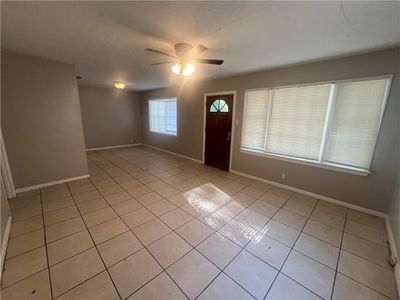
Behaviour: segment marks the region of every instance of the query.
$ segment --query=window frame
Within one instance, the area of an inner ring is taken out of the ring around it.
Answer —
[[[335,80],[288,85],[278,86],[270,86],[262,88],[246,89],[244,91],[244,99],[242,123],[241,141],[240,148],[241,153],[270,158],[290,162],[306,165],[358,175],[367,176],[371,173],[371,166],[375,153],[384,114],[393,78],[393,74],[388,75],[384,75],[365,77],[353,78],[341,80]],[[336,105],[338,84],[349,82],[358,82],[376,80],[382,79],[388,80],[385,91],[382,106],[375,144],[373,154],[369,165],[367,169],[324,161],[324,157],[328,139],[330,126],[335,106]],[[331,89],[334,89],[330,93],[321,142],[320,151],[317,161],[303,158],[267,152],[265,150],[267,135],[267,131],[271,109],[271,98],[272,100],[274,90],[279,89],[295,87],[300,87],[318,85],[322,85],[324,84],[331,84]],[[266,131],[264,146],[264,150],[253,149],[242,146],[242,142],[244,133],[243,128],[243,123],[246,118],[247,108],[247,100],[248,92],[262,90],[270,90],[270,96],[267,114]]]
[[[225,100],[221,99],[217,99],[215,100],[214,100],[210,107],[209,111],[207,112],[212,113],[229,113],[229,109],[230,109],[228,104],[227,104]],[[218,107],[214,105],[218,100]],[[210,110],[214,107],[217,110],[215,111]],[[221,109],[223,108],[225,107],[228,109],[224,111]],[[223,104],[222,107],[220,104],[222,100]]]
[[[178,134],[178,119],[177,98],[175,97],[172,97],[168,98],[161,98],[149,99],[148,102],[148,108],[149,128],[149,132],[153,134],[157,134],[162,135],[172,136],[176,137]],[[171,132],[166,131],[164,132],[152,130],[151,106],[151,102],[165,102],[170,101],[172,100],[176,102],[176,130],[175,132],[169,131]]]

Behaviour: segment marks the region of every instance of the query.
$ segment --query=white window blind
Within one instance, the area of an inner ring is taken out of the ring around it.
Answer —
[[[317,160],[319,155],[329,96],[331,85],[317,85],[311,86],[275,89],[272,93],[272,101],[270,118],[267,133],[266,150],[271,153],[315,160]]]
[[[318,164],[323,164],[343,168],[350,168],[360,170],[369,170],[390,85],[391,77],[386,76],[382,78],[351,81],[347,81],[283,88],[245,91],[245,99],[241,147],[245,150],[292,158]]]
[[[375,80],[371,81],[340,83],[337,87],[337,98],[328,137],[325,159],[330,162],[354,166],[368,169],[372,158],[378,133],[379,126],[383,111],[383,106],[384,98],[387,86],[387,80]]]
[[[266,130],[270,92],[269,90],[261,90],[257,91],[250,91],[246,93],[245,106],[245,110],[244,114],[246,117],[246,121],[243,126],[242,137],[242,145],[247,148],[259,150],[263,150],[264,146]]]
[[[172,135],[177,135],[177,118],[176,99],[159,99],[157,100],[149,100],[149,113],[150,131],[160,133]]]

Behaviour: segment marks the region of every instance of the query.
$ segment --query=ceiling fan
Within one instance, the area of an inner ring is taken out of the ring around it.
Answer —
[[[146,50],[155,53],[163,55],[171,58],[171,60],[157,63],[153,63],[150,65],[175,64],[170,68],[175,74],[179,75],[188,76],[195,71],[195,63],[207,64],[218,65],[222,65],[223,60],[217,59],[207,59],[195,58],[200,54],[208,50],[208,48],[200,44],[193,46],[189,44],[185,43],[177,43],[174,47],[174,54],[165,53],[165,52],[153,49],[146,48]]]

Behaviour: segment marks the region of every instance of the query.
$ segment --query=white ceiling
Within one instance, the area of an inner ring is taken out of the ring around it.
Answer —
[[[140,90],[172,85],[179,79],[171,73],[168,66],[150,66],[149,63],[164,61],[165,57],[146,52],[144,48],[153,48],[171,52],[176,42],[202,43],[210,49],[200,56],[206,58],[221,58],[225,60],[222,66],[199,65],[193,78],[214,78],[286,65],[390,47],[400,43],[400,2],[339,2],[200,2],[103,2],[97,1],[73,2],[2,2],[1,28],[2,38],[2,49],[68,62],[76,65],[77,74],[83,77],[81,84],[110,86],[114,80],[126,81],[130,89]]]

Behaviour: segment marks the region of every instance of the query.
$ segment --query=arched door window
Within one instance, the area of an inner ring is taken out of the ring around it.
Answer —
[[[210,112],[229,112],[229,108],[227,103],[225,101],[221,99],[216,99],[212,104],[210,108]]]

